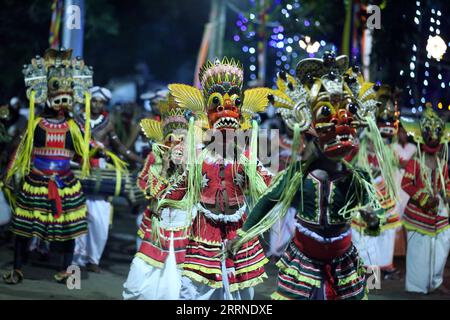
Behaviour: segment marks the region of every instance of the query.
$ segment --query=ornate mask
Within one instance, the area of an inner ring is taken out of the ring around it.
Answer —
[[[62,50],[48,49],[45,53],[43,58],[39,56],[31,60],[31,64],[24,66],[25,85],[27,86],[27,97],[29,98],[32,91],[35,91],[35,101],[38,103],[46,103],[51,108],[57,111],[64,110],[71,110],[74,103],[84,103],[84,93],[92,86],[92,78],[93,72],[91,67],[85,66],[83,60],[79,57],[75,59],[71,60],[72,50]]]
[[[159,101],[157,108],[161,116],[161,122],[153,119],[143,119],[141,122],[141,127],[147,138],[165,146],[164,151],[169,152],[169,156],[174,163],[180,163],[184,156],[184,143],[188,127],[188,122],[185,116],[185,110],[178,107],[171,95],[168,95],[168,97]]]
[[[401,117],[401,123],[408,135],[412,136],[416,143],[420,144],[423,150],[428,153],[437,153],[441,148],[442,144],[448,143],[450,139],[450,124],[444,122],[432,108],[431,106],[427,106],[424,111],[419,121],[409,118]]]
[[[235,130],[240,127],[241,108],[242,96],[243,71],[241,64],[232,60],[224,59],[223,61],[207,62],[202,68],[199,76],[203,90],[203,95],[206,101],[207,115],[210,127],[215,129],[224,130],[228,129]]]
[[[201,69],[199,76],[203,90],[201,91],[194,87],[181,84],[173,84],[169,85],[169,89],[179,106],[187,110],[192,111],[192,115],[196,117],[198,121],[202,122],[204,128],[223,130],[228,130],[247,129],[252,118],[256,112],[263,112],[269,103],[268,97],[272,89],[264,88],[247,89],[242,95],[243,72],[241,64],[233,59],[224,58],[223,60],[208,61]]]
[[[358,141],[356,137],[356,129],[364,125],[364,118],[371,115],[375,106],[373,85],[364,82],[358,69],[348,70],[348,57],[344,56],[337,57],[331,52],[327,52],[323,59],[306,59],[299,62],[296,71],[297,79],[285,73],[280,73],[277,83],[279,89],[274,91],[273,98],[275,106],[281,108],[280,112],[289,128],[293,129],[296,124],[300,125],[300,130],[304,131],[309,130],[317,135],[317,145],[324,155],[332,159],[338,160],[345,157],[358,147]]]
[[[385,138],[390,138],[394,137],[397,133],[398,129],[399,118],[399,114],[396,101],[393,101],[392,96],[392,92],[390,87],[386,85],[382,85],[377,92],[377,98],[380,103],[376,113],[377,125],[381,135]]]

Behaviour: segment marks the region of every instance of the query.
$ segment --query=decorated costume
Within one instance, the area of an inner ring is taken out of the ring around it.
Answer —
[[[108,233],[111,220],[112,208],[106,196],[111,196],[118,195],[123,184],[122,180],[125,164],[108,150],[112,147],[116,148],[122,156],[133,161],[143,162],[143,160],[125,147],[119,140],[117,135],[114,131],[113,122],[105,108],[105,106],[111,98],[111,93],[108,89],[99,87],[94,87],[90,89],[92,107],[90,121],[92,136],[91,146],[93,150],[91,154],[90,162],[93,169],[92,175],[95,180],[102,179],[102,183],[105,178],[104,172],[108,172],[116,179],[110,180],[111,188],[105,188],[105,184],[97,183],[98,188],[92,188],[88,181],[82,181],[87,198],[88,218],[88,233],[76,239],[74,263],[81,266],[87,266],[92,271],[97,272],[101,271],[98,266],[108,238]],[[82,127],[84,127],[87,115],[85,111],[76,116],[77,123]]]
[[[229,241],[235,238],[237,230],[241,228],[247,216],[248,206],[245,195],[248,194],[248,199],[254,199],[265,190],[270,181],[271,176],[256,159],[256,123],[250,124],[253,114],[264,110],[268,104],[269,88],[254,88],[242,92],[243,72],[241,65],[237,62],[225,58],[221,61],[207,62],[200,71],[201,90],[187,85],[177,84],[168,85],[170,92],[181,107],[191,111],[196,118],[210,131],[206,132],[214,138],[211,144],[200,149],[194,163],[188,163],[188,176],[185,183],[167,188],[163,197],[168,197],[175,193],[184,193],[187,188],[195,204],[193,208],[188,209],[193,218],[192,229],[189,236],[183,268],[181,299],[252,299],[254,286],[261,283],[266,276],[263,267],[267,260],[257,237],[250,239],[234,254],[227,254],[226,246]],[[252,126],[250,149],[246,148],[245,138],[246,133],[238,129],[246,130]],[[235,137],[241,142],[236,144]]]
[[[450,137],[450,125],[444,123],[442,119],[435,113],[431,107],[426,107],[419,122],[406,118],[401,119],[402,125],[408,134],[412,136],[418,145],[416,154],[407,164],[402,182],[402,188],[410,197],[403,216],[403,223],[407,233],[406,280],[406,290],[412,292],[428,293],[440,287],[443,282],[443,275],[450,248],[450,233],[448,207],[450,192],[450,181],[448,177],[448,144]]]
[[[141,126],[148,139],[152,141],[152,152],[148,155],[143,169],[139,175],[137,183],[139,187],[146,196],[148,204],[138,231],[138,235],[142,240],[140,247],[133,260],[123,293],[124,299],[140,299],[151,300],[168,299],[175,300],[180,297],[181,281],[181,269],[184,262],[187,241],[191,225],[190,216],[183,210],[170,207],[157,209],[157,203],[165,189],[169,186],[173,188],[184,179],[186,174],[182,165],[184,150],[184,142],[187,134],[188,122],[184,115],[185,110],[178,108],[171,96],[169,98],[159,102],[159,110],[162,120],[145,119],[141,121]],[[184,195],[174,193],[171,197],[172,201],[181,201]]]
[[[374,147],[375,140],[372,133],[367,129],[362,132],[360,140],[360,150],[355,164],[361,166],[370,173],[372,183],[377,191],[377,196],[382,207],[385,211],[385,215],[381,226],[380,234],[375,236],[370,234],[365,234],[366,224],[362,218],[355,217],[353,221],[353,241],[359,252],[366,266],[378,266],[388,276],[394,276],[396,271],[393,265],[394,250],[397,230],[401,225],[400,217],[396,209],[396,204],[398,196],[397,184],[395,180],[398,166],[398,160],[391,143],[397,132],[398,128],[398,113],[396,103],[391,98],[391,88],[385,84],[377,89],[377,96],[376,98],[379,103],[376,114],[377,126],[383,139],[381,142],[388,148],[384,154],[389,156],[386,158],[380,159],[376,154]],[[381,174],[379,161],[384,161],[389,168],[386,177]]]
[[[273,91],[273,103],[280,111],[286,123],[294,132],[293,151],[297,148],[301,131],[314,135],[302,155],[302,161],[291,160],[289,167],[276,177],[267,191],[258,202],[239,233],[241,237],[233,247],[238,248],[241,243],[265,231],[292,206],[296,209],[296,232],[294,238],[277,264],[279,270],[277,291],[271,296],[275,299],[363,299],[365,295],[365,269],[356,249],[352,244],[350,227],[353,215],[360,211],[368,222],[367,228],[374,232],[379,229],[380,218],[370,208],[380,209],[367,175],[361,170],[354,168],[349,162],[358,148],[355,130],[368,123],[376,131],[376,125],[370,116],[375,106],[373,84],[364,83],[361,74],[355,70],[348,70],[348,60],[346,56],[335,57],[334,53],[328,51],[322,59],[306,59],[299,62],[296,71],[296,79],[284,72],[280,73],[277,83],[279,90]]]
[[[75,238],[86,233],[86,205],[80,182],[74,176],[70,168],[70,161],[76,155],[81,157],[82,169],[83,174],[87,175],[89,171],[89,145],[90,133],[88,120],[84,137],[76,123],[68,116],[74,103],[86,103],[86,109],[90,109],[90,95],[88,90],[92,84],[92,69],[86,66],[81,58],[71,59],[71,50],[60,50],[48,49],[43,58],[38,56],[24,69],[25,81],[27,88],[27,95],[30,101],[30,114],[27,131],[11,161],[6,179],[7,184],[16,173],[23,181],[15,203],[11,229],[16,236],[15,249],[14,270],[3,277],[7,283],[17,283],[24,277],[21,271],[22,263],[25,258],[29,239],[35,237],[45,241],[60,243],[64,254],[63,270],[55,276],[55,280],[62,281],[69,275],[64,272],[72,261]],[[40,117],[34,118],[34,103],[47,103],[46,108]]]

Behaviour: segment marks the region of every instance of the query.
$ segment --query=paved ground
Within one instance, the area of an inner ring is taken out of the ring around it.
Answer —
[[[57,256],[52,256],[49,261],[41,261],[38,255],[31,255],[28,264],[24,269],[26,280],[19,285],[13,286],[7,285],[0,281],[0,299],[97,299],[101,300],[108,299],[121,299],[122,286],[126,278],[131,260],[135,251],[135,241],[134,236],[136,228],[135,223],[135,217],[121,210],[114,216],[114,223],[102,262],[103,273],[99,274],[91,273],[82,270],[81,285],[81,290],[70,290],[64,285],[53,282],[52,277],[59,263]],[[372,290],[369,297],[374,300],[387,299],[391,300],[406,299],[428,300],[433,299],[446,299],[450,300],[450,296],[445,297],[436,294],[424,295],[404,293],[404,281],[383,280],[381,284],[381,290]],[[270,263],[266,269],[269,276],[268,280],[256,288],[256,299],[268,300],[276,285],[276,268]],[[11,242],[0,243],[0,273],[10,269],[12,264],[13,248]],[[450,262],[447,266],[445,283],[450,287]],[[404,273],[404,260],[400,259],[395,262]]]

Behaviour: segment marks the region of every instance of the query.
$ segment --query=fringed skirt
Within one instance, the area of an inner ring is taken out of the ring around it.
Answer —
[[[223,288],[228,292],[233,292],[252,287],[262,282],[267,276],[264,271],[263,267],[268,261],[265,256],[263,249],[258,239],[255,239],[245,244],[233,255],[225,250],[226,241],[235,239],[237,230],[242,227],[246,217],[243,213],[236,222],[219,222],[206,217],[203,213],[199,212],[196,216],[193,222],[189,242],[187,246],[185,261],[183,267],[183,275],[200,284],[219,289]],[[226,271],[227,279],[222,279]]]
[[[28,238],[35,237],[45,241],[65,241],[73,239],[87,232],[86,211],[86,201],[79,182],[70,171],[53,176],[44,174],[36,170],[32,170],[29,175],[26,176],[16,201],[16,206],[12,221],[12,231],[17,235],[23,236]]]
[[[157,268],[163,268],[170,251],[171,242],[173,242],[174,253],[177,266],[180,268],[184,262],[190,229],[191,223],[184,211],[175,209],[163,209],[161,213],[161,217],[156,218],[152,212],[147,208],[144,214],[141,224],[139,228],[138,235],[142,240],[141,246],[136,254],[136,256],[150,265]],[[153,233],[159,232],[159,237]]]
[[[341,255],[328,262],[310,258],[301,251],[294,240],[288,247],[282,258],[278,261],[277,266],[279,269],[277,291],[272,295],[272,299],[281,300],[360,300],[366,298],[366,290],[365,269],[358,255],[356,248],[351,244],[349,248]]]

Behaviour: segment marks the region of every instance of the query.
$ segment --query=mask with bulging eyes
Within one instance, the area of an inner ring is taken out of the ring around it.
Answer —
[[[164,144],[167,148],[166,152],[169,152],[168,156],[174,164],[181,164],[184,158],[185,142],[185,138],[188,130],[178,129],[173,132],[167,135],[164,140]]]
[[[65,110],[71,111],[73,106],[73,92],[74,82],[70,72],[69,68],[62,66],[54,68],[50,68],[48,76],[48,94],[47,103],[50,108],[56,111]]]
[[[391,89],[388,85],[382,85],[378,91],[377,94],[378,105],[376,115],[377,125],[379,129],[381,136],[385,138],[392,138],[397,134],[398,130],[399,118],[399,114],[396,103],[393,99],[393,93]]]
[[[210,126],[212,128],[220,130],[237,130],[240,126],[240,120],[241,114],[240,110],[241,102],[241,91],[239,87],[228,82],[213,85],[209,90],[209,96],[207,102],[207,114]]]
[[[346,156],[358,146],[356,135],[356,131],[352,124],[358,111],[358,103],[349,96],[344,94],[338,95],[330,95],[326,92],[319,94],[318,100],[313,106],[313,119],[312,124],[318,135],[318,145],[322,152],[328,157],[332,159],[340,159]]]
[[[441,143],[441,139],[443,135],[444,131],[444,123],[440,117],[430,108],[426,108],[423,115],[420,125],[422,136],[423,138],[425,151],[432,153],[436,152],[440,149]]]

